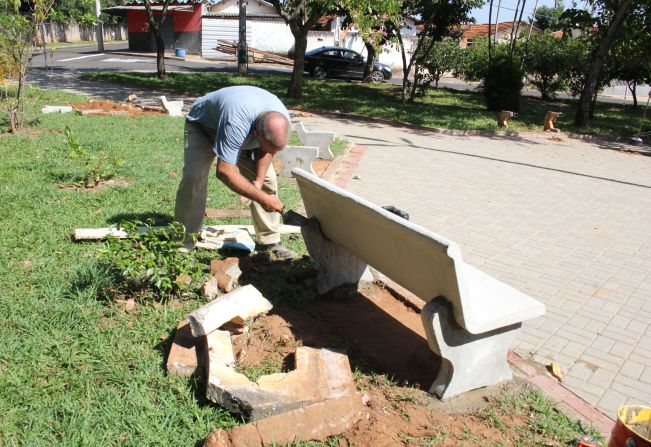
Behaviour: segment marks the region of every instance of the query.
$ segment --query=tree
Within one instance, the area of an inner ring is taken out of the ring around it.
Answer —
[[[534,26],[544,31],[545,30],[557,31],[561,29],[562,25],[560,19],[564,9],[563,5],[551,7],[543,5],[538,7],[535,12],[535,17],[530,17],[530,21],[532,21]]]
[[[574,127],[583,127],[588,124],[590,113],[599,84],[600,79],[603,79],[602,69],[611,48],[623,34],[622,32],[626,17],[637,5],[633,0],[621,0],[615,3],[608,0],[593,0],[592,6],[595,15],[591,17],[593,25],[590,37],[594,43],[594,49],[591,55],[589,66],[586,72],[584,85],[578,103],[574,121]],[[576,11],[576,17],[585,17],[585,11]],[[565,15],[572,15],[576,10],[566,11]]]
[[[403,63],[402,103],[406,103],[409,80],[409,74],[415,65],[414,80],[409,100],[413,100],[419,79],[419,68],[420,62],[419,57],[429,53],[435,42],[440,41],[445,37],[451,36],[458,32],[458,25],[472,21],[470,13],[473,8],[483,5],[483,0],[441,0],[437,1],[427,0],[403,0],[401,17],[419,17],[416,47],[412,50],[412,57],[407,61],[405,45],[400,31],[404,23],[395,21],[390,24],[387,31],[397,42],[401,52]]]
[[[443,41],[437,42],[432,46],[430,52],[421,58],[422,67],[426,69],[429,75],[435,83],[435,88],[438,89],[439,80],[444,73],[455,70],[459,65],[461,59],[462,51],[457,41],[453,39],[448,39]]]
[[[347,29],[353,29],[359,34],[363,41],[367,52],[367,58],[363,78],[363,82],[369,82],[375,56],[389,42],[388,23],[395,22],[400,20],[400,0],[341,0],[339,4],[340,9],[345,13],[345,18],[342,24],[342,28]]]
[[[651,82],[651,55],[648,50],[651,46],[651,16],[648,14],[634,15],[627,20],[627,35],[625,39],[621,39],[611,51],[612,56],[610,59],[613,63],[614,77],[621,80],[626,81],[633,98],[633,107],[637,108],[638,104],[636,90],[637,84],[645,82]]]
[[[482,38],[478,39],[475,39],[471,45],[465,48],[461,49],[461,53],[459,65],[459,71],[467,81],[478,81],[484,78],[486,69],[489,63],[489,54],[488,50],[489,42],[489,38]]]
[[[17,85],[16,94],[14,100],[8,102],[8,115],[10,126],[10,131],[15,134],[22,125],[22,119],[24,96],[24,90],[28,68],[38,43],[38,31],[46,19],[52,7],[52,0],[32,0],[27,11],[21,11],[21,4],[19,0],[0,0],[0,81],[15,81]]]
[[[307,47],[307,36],[309,32],[314,26],[319,18],[329,9],[333,7],[334,3],[329,0],[270,0],[279,15],[283,18],[289,27],[295,40],[294,53],[294,65],[290,82],[287,93],[288,98],[302,99],[304,78],[303,77],[305,52]]]
[[[557,91],[564,90],[567,83],[567,75],[571,61],[568,49],[568,39],[559,39],[551,35],[550,31],[542,34],[531,36],[528,42],[528,50],[523,60],[523,66],[527,77],[530,82],[541,94],[542,99],[547,100],[554,98]]]
[[[161,10],[160,14],[154,14],[151,5],[151,0],[143,0],[144,2],[145,8],[147,15],[149,27],[153,33],[155,38],[157,49],[157,73],[159,79],[163,80],[167,77],[164,60],[165,44],[163,36],[161,31],[161,27],[166,18],[168,8],[171,0],[163,0],[162,10]]]

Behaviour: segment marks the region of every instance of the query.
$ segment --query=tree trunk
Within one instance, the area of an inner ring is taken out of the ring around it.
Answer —
[[[631,91],[631,93],[633,100],[633,108],[637,108],[638,107],[638,103],[636,94],[636,90],[637,80],[627,82],[629,90]]]
[[[414,79],[411,90],[409,100],[409,102],[414,102],[415,98],[415,94],[419,83],[421,79],[420,68],[420,66],[417,61],[414,67]]]
[[[10,107],[9,113],[10,125],[10,133],[16,133],[22,126],[22,121],[21,116],[22,112],[24,88],[26,79],[27,64],[25,64],[20,67],[18,77],[18,85],[15,102]]]
[[[287,95],[289,98],[302,99],[302,93],[304,81],[303,70],[304,72],[304,58],[307,45],[307,29],[297,26],[289,26],[295,39],[294,64],[290,84],[287,91]]]
[[[162,80],[166,79],[166,71],[164,58],[165,52],[165,44],[164,39],[161,32],[158,26],[154,31],[155,38],[157,46],[157,68],[158,78]]]
[[[372,82],[370,76],[372,71],[373,65],[374,60],[376,55],[376,51],[374,46],[368,42],[365,41],[364,43],[367,50],[367,59],[366,64],[364,70],[363,78],[363,82],[368,83]]]
[[[578,104],[574,122],[574,127],[584,127],[588,123],[590,111],[590,103],[594,95],[602,68],[609,51],[616,39],[617,33],[633,4],[632,0],[622,0],[620,6],[616,11],[604,35],[592,56],[585,83]]]

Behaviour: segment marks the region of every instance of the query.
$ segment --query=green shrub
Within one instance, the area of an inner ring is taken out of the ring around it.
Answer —
[[[517,59],[512,59],[505,55],[497,54],[488,66],[482,85],[485,98],[488,109],[497,111],[506,110],[518,112],[520,108],[520,102],[521,92],[523,85],[523,72]]]
[[[182,224],[175,222],[165,227],[154,227],[153,221],[149,220],[145,223],[138,221],[120,223],[120,227],[126,231],[128,238],[122,239],[111,237],[107,242],[105,248],[100,255],[113,269],[121,280],[115,292],[136,294],[141,297],[150,297],[161,299],[172,295],[179,296],[196,293],[206,277],[205,266],[195,259],[192,253],[183,253],[178,250],[179,243],[185,236],[185,229]]]

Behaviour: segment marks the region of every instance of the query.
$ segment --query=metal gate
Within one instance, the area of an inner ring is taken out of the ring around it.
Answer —
[[[239,22],[237,17],[230,19],[208,17],[204,16],[202,19],[202,57],[205,58],[235,60],[235,56],[220,52],[215,49],[219,40],[239,41]],[[251,29],[247,22],[246,37],[247,43],[251,43]]]

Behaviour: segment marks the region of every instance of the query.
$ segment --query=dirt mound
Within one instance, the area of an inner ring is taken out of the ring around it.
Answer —
[[[167,112],[163,108],[145,107],[136,106],[126,103],[117,103],[112,101],[102,100],[96,101],[91,99],[91,101],[80,103],[71,103],[70,106],[77,111],[83,114],[106,116],[121,116],[121,115],[133,117],[144,115],[167,115]]]

